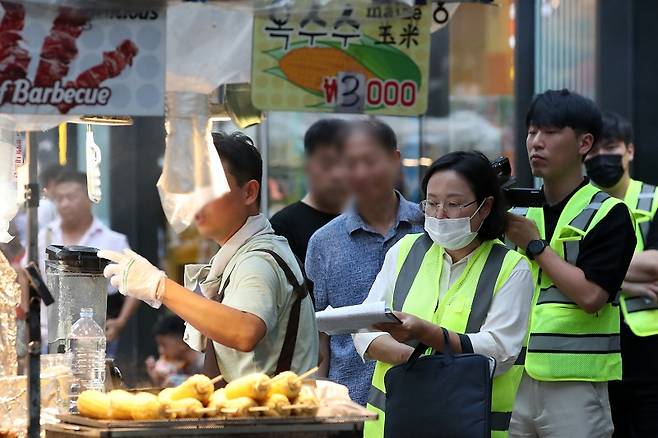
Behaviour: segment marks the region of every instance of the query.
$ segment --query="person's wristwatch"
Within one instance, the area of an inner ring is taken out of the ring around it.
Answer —
[[[549,246],[549,244],[546,240],[540,239],[542,240],[536,239],[530,241],[527,246],[526,251],[526,256],[531,260],[533,260],[544,251],[545,248]]]

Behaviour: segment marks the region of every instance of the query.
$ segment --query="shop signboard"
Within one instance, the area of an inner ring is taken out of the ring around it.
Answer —
[[[3,1],[0,5],[0,113],[59,115],[162,115],[164,110],[165,48],[166,19],[163,9],[137,10],[84,10],[52,5],[48,6],[26,3],[14,3]]]
[[[386,115],[418,115],[426,112],[428,91],[431,6],[408,6],[401,4],[372,2],[339,3],[335,0],[322,7],[309,5],[307,12],[300,14],[284,7],[275,9],[256,17],[254,24],[252,68],[252,103],[261,110],[338,112]]]

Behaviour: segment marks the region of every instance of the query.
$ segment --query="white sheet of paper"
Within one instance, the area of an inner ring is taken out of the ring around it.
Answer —
[[[388,309],[384,301],[337,308],[328,307],[325,311],[316,312],[316,317],[319,330],[330,335],[345,334],[355,333],[361,331],[375,331],[371,328],[374,324],[397,322],[390,315],[390,309]]]

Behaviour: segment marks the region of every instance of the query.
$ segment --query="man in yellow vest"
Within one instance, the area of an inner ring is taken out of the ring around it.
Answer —
[[[621,382],[610,382],[609,386],[612,415],[615,427],[615,437],[641,437],[658,436],[658,338],[658,226],[655,226],[658,206],[657,187],[630,178],[630,165],[634,157],[634,149],[632,128],[629,122],[616,113],[605,113],[603,119],[602,135],[586,158],[585,163],[588,175],[594,184],[615,198],[624,200],[635,218],[637,243],[634,256],[624,281],[620,298],[621,309],[625,323],[621,323],[621,342],[623,366],[623,378]]]
[[[619,307],[615,304],[618,293],[634,252],[636,242],[633,218],[625,204],[594,187],[582,173],[582,161],[600,136],[602,121],[600,111],[593,101],[565,89],[547,91],[535,97],[526,116],[528,154],[533,175],[543,179],[546,204],[541,208],[517,209],[509,220],[507,238],[530,258],[538,281],[531,317],[524,374],[517,396],[510,427],[510,437],[611,437],[613,430],[607,388],[607,381],[621,379],[621,364],[619,322]]]

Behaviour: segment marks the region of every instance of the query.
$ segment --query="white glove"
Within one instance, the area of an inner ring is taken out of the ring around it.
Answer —
[[[98,257],[112,261],[114,263],[107,265],[104,271],[104,276],[110,279],[110,283],[124,295],[131,296],[144,301],[152,307],[157,308],[161,306],[164,293],[164,281],[166,277],[165,273],[151,264],[148,260],[129,249],[125,249],[123,253],[107,250],[102,250],[97,253]]]

